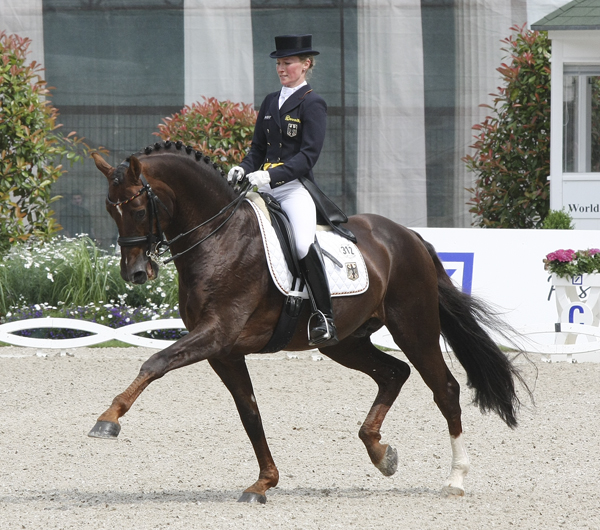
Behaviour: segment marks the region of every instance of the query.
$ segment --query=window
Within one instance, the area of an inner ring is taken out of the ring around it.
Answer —
[[[563,172],[571,173],[600,172],[600,66],[564,66],[563,107]]]

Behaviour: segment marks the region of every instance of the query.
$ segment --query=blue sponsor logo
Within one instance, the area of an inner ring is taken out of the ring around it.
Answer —
[[[474,253],[452,252],[439,252],[438,255],[444,266],[447,273],[461,288],[462,292],[467,294],[471,294],[472,289]]]
[[[583,284],[583,276],[581,275],[571,276],[572,280],[572,284],[575,285],[582,286]]]

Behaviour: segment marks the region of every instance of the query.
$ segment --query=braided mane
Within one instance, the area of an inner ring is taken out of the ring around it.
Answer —
[[[226,174],[222,167],[214,161],[208,156],[188,145],[185,145],[180,141],[173,142],[168,140],[155,143],[144,148],[128,157],[118,166],[114,176],[114,184],[117,185],[123,180],[123,175],[126,170],[132,156],[142,158],[149,157],[158,153],[165,152],[193,159],[199,164],[203,164],[205,168],[219,177],[218,180],[232,192],[234,191],[227,183]]]

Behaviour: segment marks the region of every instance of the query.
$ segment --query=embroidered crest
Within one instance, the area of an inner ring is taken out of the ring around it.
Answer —
[[[354,262],[350,263],[346,263],[346,270],[348,279],[352,280],[353,281],[357,280],[359,278],[359,274],[357,264]]]
[[[294,137],[297,135],[298,129],[298,125],[295,123],[288,123],[287,131],[287,135],[290,137]]]

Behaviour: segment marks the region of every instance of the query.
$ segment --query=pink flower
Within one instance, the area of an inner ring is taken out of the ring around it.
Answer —
[[[576,257],[576,253],[571,249],[565,249],[567,250],[560,249],[547,255],[546,258],[551,261],[570,262]]]
[[[588,250],[589,254],[591,256],[592,256],[596,254],[600,253],[600,249],[594,248]]]

